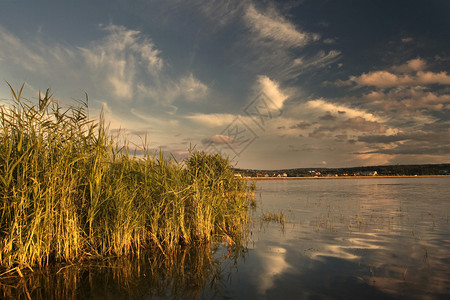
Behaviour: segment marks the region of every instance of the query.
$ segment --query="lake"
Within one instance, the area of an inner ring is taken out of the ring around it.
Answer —
[[[450,178],[382,178],[376,179],[355,179],[264,181],[258,182],[257,196],[260,211],[283,211],[287,217],[284,225],[261,223],[254,231],[245,262],[241,262],[228,290],[231,295],[240,299],[347,299],[352,297],[356,299],[385,299],[398,298],[437,299],[450,298]]]
[[[91,264],[48,268],[12,287],[3,285],[3,298],[36,299],[331,299],[448,299],[450,295],[450,178],[420,178],[394,178],[258,181],[255,195],[257,207],[251,214],[253,220],[248,227],[244,245],[217,244],[212,246],[181,249],[172,255],[170,260],[163,260],[168,254],[141,255],[137,258],[119,258]],[[263,216],[268,214],[282,216],[271,220]]]

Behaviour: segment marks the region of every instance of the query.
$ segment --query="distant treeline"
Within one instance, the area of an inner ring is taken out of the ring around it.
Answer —
[[[450,175],[450,164],[425,164],[421,165],[393,165],[371,166],[344,168],[300,168],[290,169],[268,170],[240,169],[235,169],[236,172],[244,176],[249,176],[254,177],[261,176],[278,177],[276,176],[287,177],[304,177],[327,176],[371,176],[375,175],[384,176],[403,176],[426,175]]]

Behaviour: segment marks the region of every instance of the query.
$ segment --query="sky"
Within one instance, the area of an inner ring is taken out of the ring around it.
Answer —
[[[88,94],[91,117],[103,112],[112,134],[118,132],[139,150],[147,140],[147,147],[153,151],[159,149],[183,160],[190,148],[227,155],[238,168],[268,169],[338,167],[402,164],[450,163],[450,1],[440,0],[419,1],[385,0],[374,1],[326,0],[278,1],[175,0],[157,1],[145,0],[48,1],[2,0],[0,14],[0,87],[0,98],[5,103],[12,97],[7,82],[17,88],[24,84],[24,95],[35,102],[40,92],[50,88],[55,100],[71,105]]]

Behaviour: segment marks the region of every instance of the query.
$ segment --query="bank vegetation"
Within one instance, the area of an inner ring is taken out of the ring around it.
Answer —
[[[0,108],[0,274],[20,273],[54,262],[74,262],[82,260],[131,254],[153,247],[164,253],[176,248],[197,243],[207,243],[222,238],[230,243],[236,242],[244,235],[243,227],[248,217],[247,185],[244,180],[235,177],[229,160],[218,155],[205,153],[191,149],[189,157],[180,162],[159,152],[152,152],[144,145],[137,155],[126,143],[119,144],[110,134],[101,115],[95,120],[88,117],[88,99],[75,106],[64,108],[53,100],[49,90],[44,94],[40,94],[36,104],[22,97],[23,86],[16,90],[11,88],[12,98]]]

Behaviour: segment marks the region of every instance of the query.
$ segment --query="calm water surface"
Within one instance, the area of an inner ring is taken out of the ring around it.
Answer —
[[[385,179],[344,179],[322,180],[272,181],[258,182],[257,196],[260,211],[278,211],[286,213],[286,220],[284,226],[273,222],[269,224],[261,222],[253,230],[252,240],[245,261],[239,262],[239,266],[228,289],[229,294],[238,299],[347,299],[351,297],[358,299],[394,299],[398,298],[413,299],[450,299],[450,178],[391,178]]]
[[[8,298],[37,299],[328,299],[450,299],[450,178],[409,178],[387,179],[372,179],[293,180],[285,181],[260,181],[256,192],[257,208],[252,212],[253,222],[249,229],[247,248],[214,247],[212,256],[208,249],[183,249],[169,262],[165,261],[162,254],[133,260],[121,259],[92,266],[73,266],[58,270],[48,270],[39,277],[27,279],[16,287],[3,287],[3,296]],[[264,221],[262,217],[266,212],[284,214],[286,222]]]

